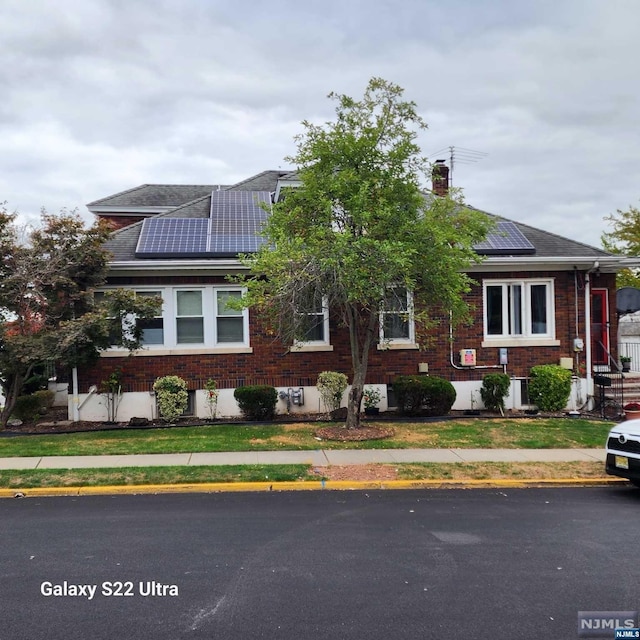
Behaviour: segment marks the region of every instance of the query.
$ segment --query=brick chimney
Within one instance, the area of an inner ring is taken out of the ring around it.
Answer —
[[[432,190],[435,195],[443,197],[448,194],[449,186],[449,167],[446,166],[444,159],[437,159],[432,169]]]

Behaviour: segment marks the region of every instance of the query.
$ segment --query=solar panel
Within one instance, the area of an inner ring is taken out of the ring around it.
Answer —
[[[524,235],[520,230],[515,223],[508,221],[503,221],[497,223],[495,228],[489,233],[484,241],[474,246],[476,252],[483,255],[526,255],[535,253],[535,247]]]
[[[209,230],[209,219],[177,218],[146,218],[143,223],[136,250],[136,257],[169,257],[174,256],[197,257],[206,255]]]
[[[211,197],[210,217],[206,219],[198,218],[149,218],[144,220],[136,249],[135,256],[141,258],[234,256],[240,253],[251,253],[257,251],[265,240],[260,234],[268,213],[261,207],[261,203],[270,203],[270,193],[266,191],[214,191]]]
[[[264,241],[260,236],[263,225],[267,218],[268,214],[260,205],[264,203],[270,203],[270,193],[266,191],[217,191],[212,193],[211,204],[211,232],[209,248],[209,252],[215,255],[232,255],[255,252]]]

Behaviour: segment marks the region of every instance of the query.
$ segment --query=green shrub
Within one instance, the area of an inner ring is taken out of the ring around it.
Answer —
[[[248,420],[267,420],[272,419],[275,415],[275,410],[278,397],[276,389],[268,385],[254,385],[250,386],[239,387],[234,390],[234,396],[244,418]]]
[[[416,415],[437,416],[449,413],[456,398],[456,393],[452,384],[447,380],[434,376],[399,376],[392,382],[397,401],[398,411],[401,415]]]
[[[505,399],[509,392],[510,386],[510,378],[507,374],[501,373],[493,373],[484,376],[482,386],[480,392],[483,403],[488,410],[495,411],[499,411],[502,413],[505,407]]]
[[[186,411],[188,404],[188,399],[187,384],[183,379],[178,376],[165,376],[157,379],[154,383],[153,388],[156,393],[159,413],[164,420],[168,421],[172,421],[180,417]]]
[[[343,395],[348,385],[348,380],[346,375],[342,373],[330,371],[323,371],[318,376],[317,385],[316,385],[326,409],[330,412],[337,411],[341,406]]]
[[[560,366],[551,365],[540,365],[532,367],[530,376],[529,391],[530,400],[542,411],[560,411],[565,409],[571,390],[571,381],[572,375],[571,371]]]
[[[31,422],[36,420],[44,411],[41,398],[34,394],[19,396],[16,401],[12,414],[15,417],[25,422]]]
[[[52,407],[55,399],[55,394],[53,391],[46,389],[42,389],[37,391],[32,394],[38,398],[40,402],[42,410],[42,414]]]

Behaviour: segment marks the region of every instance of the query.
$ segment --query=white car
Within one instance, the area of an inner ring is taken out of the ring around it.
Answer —
[[[612,475],[626,478],[640,488],[640,418],[621,422],[610,430],[606,446],[606,473]]]

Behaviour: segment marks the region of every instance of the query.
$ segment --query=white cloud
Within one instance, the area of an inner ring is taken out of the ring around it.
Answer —
[[[453,145],[486,153],[477,163],[455,165],[454,182],[465,189],[468,203],[596,246],[605,227],[603,216],[638,202],[639,136],[636,126],[640,91],[634,79],[640,5],[634,0],[540,0],[534,3],[412,0],[326,0],[321,3],[188,0],[67,0],[61,2],[6,0],[0,6],[0,198],[30,217],[42,207],[73,207],[144,182],[230,183],[267,168],[284,166],[302,119],[321,121],[332,117],[334,104],[325,99],[330,90],[360,96],[370,76],[382,76],[403,86],[431,127],[420,139],[426,154]]]

